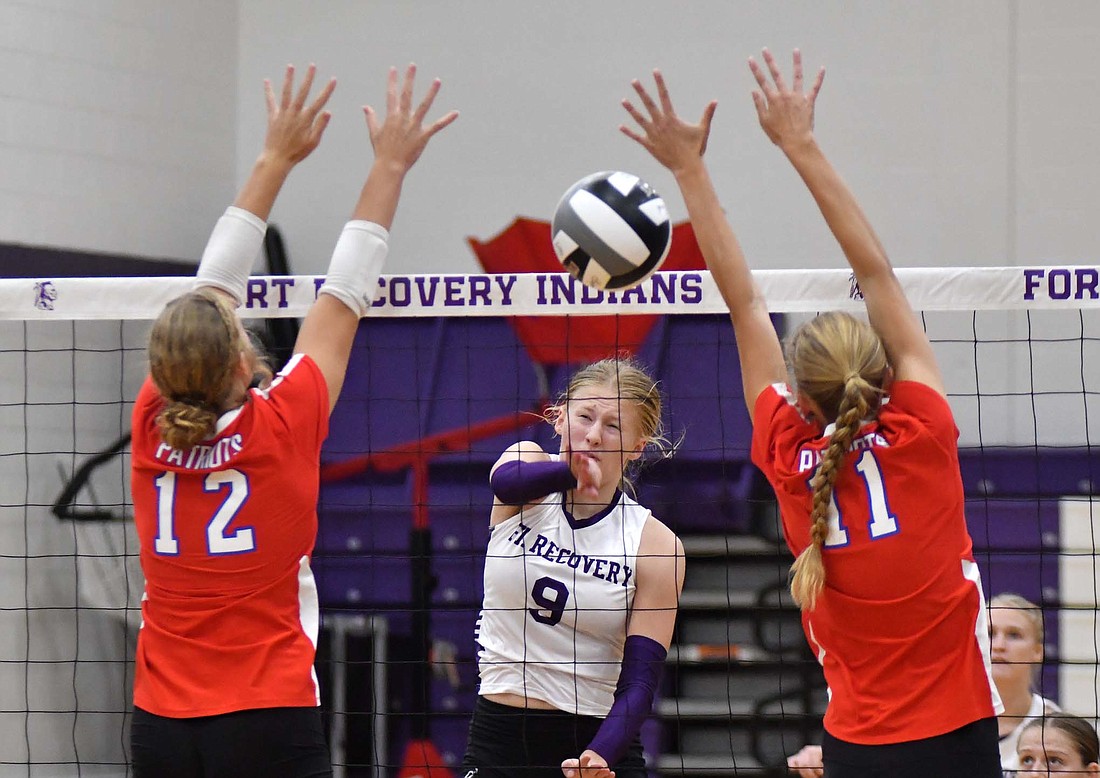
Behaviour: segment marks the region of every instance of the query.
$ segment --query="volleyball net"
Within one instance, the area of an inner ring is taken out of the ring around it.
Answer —
[[[642,737],[654,775],[782,775],[782,758],[819,737],[826,693],[784,586],[790,560],[780,539],[770,490],[748,460],[750,429],[727,310],[706,271],[662,272],[628,292],[600,293],[559,274],[384,276],[359,335],[324,450],[315,565],[323,613],[318,667],[337,776],[395,776],[420,760],[425,775],[456,774],[476,693],[474,626],[480,606],[489,507],[488,469],[503,449],[520,438],[558,446],[539,413],[579,364],[616,353],[632,353],[660,379],[670,437],[681,441],[674,458],[650,463],[637,480],[638,499],[682,537],[687,553],[687,580],[660,696]],[[189,278],[69,279],[0,279],[0,620],[0,775],[125,775],[133,659],[143,589],[129,495],[129,415],[145,370],[145,333],[164,303],[191,287]],[[959,429],[967,517],[987,595],[1015,592],[1043,607],[1046,651],[1036,690],[1072,713],[1097,718],[1100,651],[1096,499],[1100,482],[1091,442],[1100,435],[1100,268],[1084,267],[901,269],[897,272],[934,345]],[[861,293],[847,269],[757,272],[756,277],[782,330],[821,310],[862,310]],[[242,316],[263,331],[272,320],[302,317],[316,296],[319,278],[253,277]]]

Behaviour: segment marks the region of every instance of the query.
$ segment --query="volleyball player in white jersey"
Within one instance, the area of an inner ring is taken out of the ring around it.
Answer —
[[[547,414],[561,440],[560,453],[552,454],[526,440],[505,450],[490,474],[494,496],[484,577],[485,593],[478,628],[480,687],[462,770],[466,778],[554,778],[644,778],[646,773],[638,733],[650,710],[672,634],[684,575],[683,547],[674,533],[623,491],[627,472],[649,446],[662,447],[661,398],[654,380],[627,359],[605,359],[577,371],[560,401]]]

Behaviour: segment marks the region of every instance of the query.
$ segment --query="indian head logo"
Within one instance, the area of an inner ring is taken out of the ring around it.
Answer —
[[[35,300],[34,304],[37,309],[50,311],[54,310],[54,303],[57,298],[57,290],[51,281],[40,281],[35,283]]]
[[[865,298],[854,273],[849,274],[849,296],[851,300],[863,301]]]

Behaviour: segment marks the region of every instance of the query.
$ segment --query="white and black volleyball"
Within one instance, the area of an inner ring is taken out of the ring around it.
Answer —
[[[573,276],[590,287],[609,290],[625,289],[636,285],[658,270],[670,249],[672,231],[665,202],[649,185],[636,176],[625,172],[601,172],[583,178],[568,189],[559,202],[552,221],[552,240],[557,257]]]

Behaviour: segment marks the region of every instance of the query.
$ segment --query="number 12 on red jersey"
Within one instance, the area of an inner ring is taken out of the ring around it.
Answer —
[[[250,527],[239,528],[230,534],[226,534],[227,528],[248,497],[249,491],[248,479],[244,473],[234,468],[208,474],[202,483],[205,492],[218,492],[228,485],[228,494],[211,519],[206,528],[207,550],[210,555],[222,555],[244,553],[255,550],[254,530]],[[157,506],[157,533],[154,543],[154,549],[157,554],[173,556],[179,554],[179,541],[175,534],[176,472],[165,471],[154,480],[158,495]]]
[[[871,450],[865,450],[857,461],[855,467],[862,480],[868,504],[869,519],[868,526],[870,538],[875,540],[895,534],[899,531],[896,516],[891,512],[879,463]],[[829,533],[824,544],[827,549],[848,546],[849,536],[838,506],[835,489],[831,496],[828,514]]]

